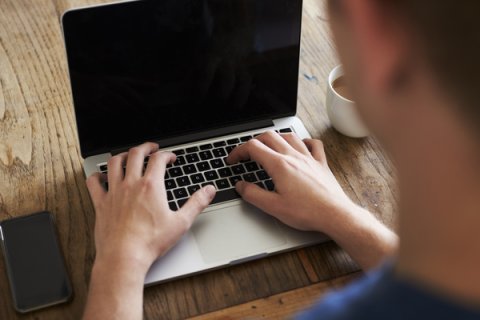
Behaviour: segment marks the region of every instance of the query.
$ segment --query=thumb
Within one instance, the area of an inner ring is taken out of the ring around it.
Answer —
[[[237,191],[242,197],[246,201],[250,203],[256,207],[268,213],[273,215],[279,212],[281,208],[281,202],[279,201],[279,197],[277,193],[268,191],[254,184],[243,181],[238,181],[235,186]]]
[[[211,202],[216,194],[216,188],[212,185],[208,185],[194,193],[181,209],[177,213],[177,215],[182,215],[184,219],[188,221],[190,227],[197,215],[201,213]]]

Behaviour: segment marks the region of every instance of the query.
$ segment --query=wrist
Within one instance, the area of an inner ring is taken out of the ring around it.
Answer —
[[[140,250],[134,246],[129,247],[118,245],[114,250],[102,250],[101,252],[97,252],[93,268],[94,271],[99,270],[97,271],[109,270],[119,274],[131,273],[143,278],[144,278],[154,260],[150,255]]]
[[[113,283],[118,282],[129,283],[129,285],[133,285],[137,284],[142,286],[147,272],[149,268],[142,262],[132,259],[95,259],[95,261],[92,270],[92,280],[96,280],[105,283]]]

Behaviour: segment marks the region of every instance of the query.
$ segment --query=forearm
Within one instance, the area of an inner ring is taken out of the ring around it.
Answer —
[[[145,273],[142,268],[136,267],[134,263],[121,263],[115,264],[99,263],[95,262],[92,272],[88,297],[83,319],[100,319],[104,320],[113,319],[142,319],[143,301],[143,288]]]
[[[354,259],[364,271],[377,266],[384,258],[395,253],[398,245],[398,236],[366,210],[356,205],[352,204],[347,207],[340,210],[336,213],[326,233]]]

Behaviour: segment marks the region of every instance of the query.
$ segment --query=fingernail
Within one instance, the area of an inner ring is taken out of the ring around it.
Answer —
[[[208,185],[204,188],[204,191],[208,196],[210,199],[213,199],[216,193],[216,188],[212,185]]]

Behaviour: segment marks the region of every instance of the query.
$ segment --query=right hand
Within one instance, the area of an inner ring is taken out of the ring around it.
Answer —
[[[259,163],[271,177],[275,185],[275,192],[267,191],[254,184],[241,181],[236,184],[236,189],[244,200],[277,218],[284,223],[294,228],[306,231],[319,231],[327,233],[331,228],[335,228],[334,220],[339,213],[350,212],[355,205],[344,192],[328,166],[322,142],[318,140],[309,139],[301,140],[294,134],[277,134],[273,132],[267,132],[234,149],[230,154],[227,160],[231,164],[243,160],[251,159]]]

